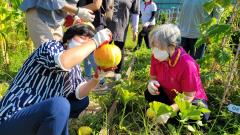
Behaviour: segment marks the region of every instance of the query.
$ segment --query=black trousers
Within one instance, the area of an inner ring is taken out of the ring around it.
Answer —
[[[144,92],[145,98],[148,102],[151,102],[156,101],[164,103],[168,105],[171,105],[172,103],[172,102],[168,97],[166,93],[164,91],[162,87],[161,86],[158,90],[160,93],[160,95],[151,95],[148,90],[148,89]]]
[[[154,26],[155,25],[151,25],[146,28],[144,28],[139,32],[138,36],[138,40],[137,45],[134,49],[135,50],[139,49],[141,47],[143,38],[144,38],[146,45],[147,48],[150,48],[149,36],[148,38],[150,32]]]
[[[200,47],[196,48],[195,45],[198,39],[196,38],[188,38],[182,37],[181,40],[181,45],[187,53],[188,53],[195,59],[199,59],[203,57],[205,49],[205,44],[202,44]]]

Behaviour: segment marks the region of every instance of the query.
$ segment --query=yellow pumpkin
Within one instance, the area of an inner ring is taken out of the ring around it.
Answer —
[[[92,133],[92,129],[90,127],[86,126],[83,126],[79,128],[78,131],[78,135],[91,135]]]
[[[98,67],[99,65],[100,69],[106,70],[111,68],[118,67],[116,66],[120,63],[122,55],[121,57],[121,50],[116,45],[106,44],[108,45],[103,45],[103,46],[99,48],[94,51],[94,58],[97,65]]]

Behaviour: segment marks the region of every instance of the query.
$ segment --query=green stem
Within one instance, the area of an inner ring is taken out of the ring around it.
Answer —
[[[218,119],[220,112],[220,110],[219,110],[213,123],[213,124],[208,132],[209,135],[212,131]]]
[[[124,103],[123,113],[122,114],[119,126],[121,129],[122,125],[124,118],[126,107],[127,103]]]
[[[178,131],[178,135],[182,134],[181,133],[182,127],[183,127],[183,123],[181,121],[181,125]]]

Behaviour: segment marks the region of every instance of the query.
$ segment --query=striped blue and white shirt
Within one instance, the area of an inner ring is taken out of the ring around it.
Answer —
[[[40,46],[25,62],[20,70],[10,85],[6,93],[3,98],[0,102],[0,123],[6,120],[19,110],[23,108],[40,102],[46,99],[53,97],[59,96],[70,97],[74,97],[80,99],[76,93],[77,86],[85,83],[85,81],[81,74],[81,70],[79,65],[77,65],[68,71],[64,70],[61,66],[59,59],[59,57],[62,53],[64,51],[64,47],[62,43],[53,40],[45,43]]]

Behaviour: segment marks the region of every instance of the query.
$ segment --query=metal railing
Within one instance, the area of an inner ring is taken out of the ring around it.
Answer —
[[[167,22],[176,22],[178,19],[182,5],[182,2],[180,1],[178,2],[155,2],[158,8],[158,13],[157,20],[161,20],[161,16],[162,17],[164,16],[167,20],[164,21]]]

